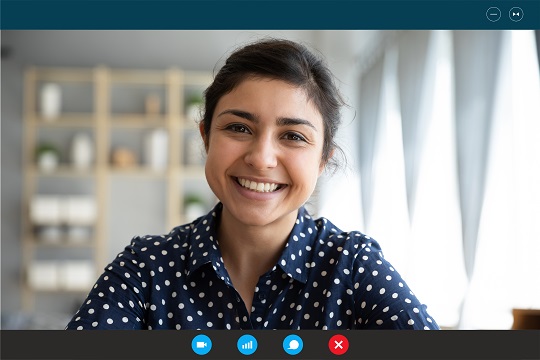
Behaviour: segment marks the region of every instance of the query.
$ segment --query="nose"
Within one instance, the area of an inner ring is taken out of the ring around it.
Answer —
[[[278,162],[277,157],[277,152],[276,145],[270,137],[260,137],[253,140],[245,156],[245,162],[257,170],[265,170],[276,167]]]

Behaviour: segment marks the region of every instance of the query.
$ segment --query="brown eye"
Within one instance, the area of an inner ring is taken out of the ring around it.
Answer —
[[[240,124],[232,124],[228,126],[227,127],[226,129],[234,132],[243,133],[249,133],[249,129],[244,125]]]
[[[300,134],[294,133],[288,133],[283,137],[287,140],[296,141],[294,142],[301,141],[306,142],[306,139],[302,136]]]

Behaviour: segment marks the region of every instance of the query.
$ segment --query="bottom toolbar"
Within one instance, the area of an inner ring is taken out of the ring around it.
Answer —
[[[1,330],[2,343],[1,358],[5,360],[75,359],[153,359],[235,359],[242,358],[265,359],[418,359],[490,359],[540,359],[540,330],[487,330],[461,331],[453,330],[431,331],[379,331],[353,330],[340,332],[317,330],[288,331],[282,330],[264,330],[244,331],[240,330],[180,331],[127,331],[123,330],[85,331],[49,331]]]

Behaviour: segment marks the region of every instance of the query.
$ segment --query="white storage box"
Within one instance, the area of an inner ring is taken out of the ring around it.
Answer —
[[[62,200],[59,196],[39,195],[33,198],[30,203],[30,218],[33,223],[37,225],[57,225],[61,223],[62,211]]]
[[[63,218],[66,224],[73,225],[91,225],[95,222],[97,213],[97,207],[95,202],[93,198],[88,196],[69,196],[64,199]]]
[[[74,260],[72,261],[65,261],[61,264],[60,279],[60,288],[67,290],[84,291],[88,290],[89,291],[96,279],[95,267],[91,261],[81,260]]]
[[[47,261],[42,260],[38,261],[34,261],[30,266],[28,270],[28,280],[29,284],[33,289],[38,290],[58,290],[59,286],[59,266],[58,262],[54,261]]]

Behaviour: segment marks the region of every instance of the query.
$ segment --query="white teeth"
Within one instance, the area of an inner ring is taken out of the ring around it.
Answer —
[[[238,178],[238,182],[244,187],[257,192],[271,192],[275,191],[278,187],[280,185],[273,183],[259,183],[252,181],[246,179]]]

